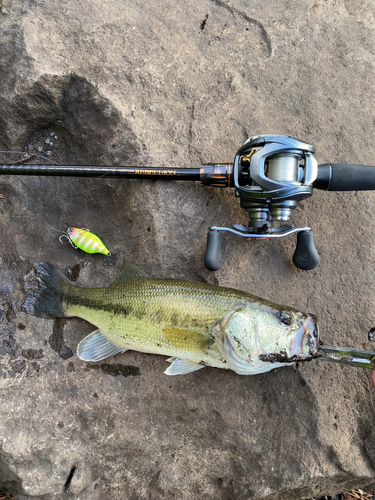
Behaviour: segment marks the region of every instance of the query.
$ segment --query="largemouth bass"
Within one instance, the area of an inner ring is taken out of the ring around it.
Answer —
[[[130,350],[169,356],[170,365],[164,373],[171,375],[188,373],[208,366],[232,370],[241,375],[258,374],[301,360],[313,359],[318,353],[318,329],[315,317],[268,301],[238,290],[193,281],[174,279],[159,279],[151,277],[126,260],[117,279],[110,287],[89,289],[76,286],[60,271],[49,263],[38,264],[36,275],[38,286],[25,300],[22,311],[36,316],[49,318],[64,317],[80,317],[98,328],[80,342],[77,349],[78,358],[87,361],[99,361],[109,356]]]

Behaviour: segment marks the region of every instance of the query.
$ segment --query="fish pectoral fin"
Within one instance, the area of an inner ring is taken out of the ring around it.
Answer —
[[[122,267],[119,274],[116,279],[115,282],[120,281],[127,279],[143,277],[149,277],[149,275],[140,269],[135,265],[124,259]]]
[[[117,346],[110,341],[98,330],[96,330],[84,338],[78,345],[77,350],[77,354],[79,358],[85,361],[99,361],[113,355],[124,352],[128,350]]]
[[[164,373],[168,375],[175,375],[186,374],[200,369],[206,366],[187,360],[180,359],[176,357],[171,363],[171,365],[166,369]],[[173,358],[170,358],[166,361],[169,361]]]
[[[162,329],[163,333],[172,346],[178,349],[186,351],[199,351],[203,350],[209,346],[213,342],[211,340],[204,336],[199,333],[183,329],[176,327],[166,327]]]

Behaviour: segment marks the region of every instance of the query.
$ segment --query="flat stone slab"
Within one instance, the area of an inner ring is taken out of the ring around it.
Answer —
[[[31,317],[20,311],[30,275],[39,261],[51,262],[84,287],[107,286],[114,280],[125,257],[153,276],[199,280],[240,289],[317,315],[324,344],[374,350],[366,335],[374,323],[375,220],[373,192],[316,192],[291,214],[294,226],[311,226],[322,263],[307,273],[292,266],[295,236],[269,241],[249,241],[223,234],[223,267],[213,274],[203,266],[207,228],[248,222],[232,189],[206,188],[199,183],[25,176],[0,176],[0,487],[8,489],[18,500],[81,499],[239,499],[290,500],[340,492],[356,487],[375,488],[374,392],[368,371],[313,360],[253,377],[208,367],[185,376],[168,377],[163,373],[168,365],[164,357],[130,351],[96,364],[78,360],[75,347],[94,327],[80,319],[50,320]],[[197,168],[203,162],[230,161],[248,136],[264,133],[291,135],[316,146],[317,161],[374,164],[374,160],[375,12],[371,1],[218,1],[186,2],[69,1],[29,2],[3,0],[0,9],[0,151],[23,151],[0,155],[0,163],[33,162],[73,165],[129,165]],[[57,239],[69,226],[84,227],[97,234],[116,257],[115,265],[107,266],[103,255],[88,255]]]

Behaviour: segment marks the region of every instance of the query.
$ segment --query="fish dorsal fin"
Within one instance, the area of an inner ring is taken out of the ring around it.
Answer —
[[[190,373],[198,370],[204,368],[204,365],[201,365],[188,360],[185,360],[177,358],[170,358],[166,361],[172,360],[171,364],[164,373],[168,375],[177,375]]]
[[[163,333],[168,340],[172,345],[174,347],[180,350],[197,351],[201,351],[208,347],[212,342],[212,341],[207,338],[199,333],[176,327],[166,327],[162,329]]]
[[[115,281],[122,281],[126,279],[136,278],[141,277],[149,277],[149,275],[140,269],[135,265],[124,259],[122,267],[120,272]]]
[[[124,352],[128,350],[117,346],[110,341],[98,330],[91,333],[82,340],[78,345],[77,350],[77,354],[79,358],[85,361],[99,361],[113,355]]]

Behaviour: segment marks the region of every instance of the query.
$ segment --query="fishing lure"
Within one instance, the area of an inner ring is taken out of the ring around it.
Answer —
[[[79,248],[87,253],[93,254],[96,253],[100,253],[110,257],[111,253],[102,242],[99,237],[92,233],[87,229],[83,228],[81,229],[73,227],[69,227],[66,232],[59,230],[49,224],[45,221],[35,218],[31,218],[32,220],[36,220],[41,222],[45,224],[53,230],[62,233],[59,239],[60,243],[63,243],[62,240],[63,237],[67,238],[70,243],[75,249]],[[18,218],[17,216],[14,218]]]
[[[114,265],[114,257],[104,244],[99,237],[92,233],[91,233],[89,229],[83,228],[69,227],[66,232],[57,229],[45,221],[37,218],[31,217],[16,216],[13,218],[29,219],[41,222],[57,232],[62,233],[58,240],[62,243],[62,239],[63,237],[67,238],[71,245],[76,249],[78,248],[89,254],[99,253],[107,256],[106,263],[105,265]],[[4,198],[4,195],[0,194],[0,198]],[[112,256],[112,260],[108,258]]]
[[[59,242],[63,243],[61,239],[64,237],[68,239],[71,244],[75,249],[79,248],[85,252],[90,254],[99,253],[103,254],[107,256],[111,256],[111,254],[99,237],[92,233],[87,229],[83,228],[81,229],[73,227],[69,227],[66,234],[62,234],[59,238]]]

